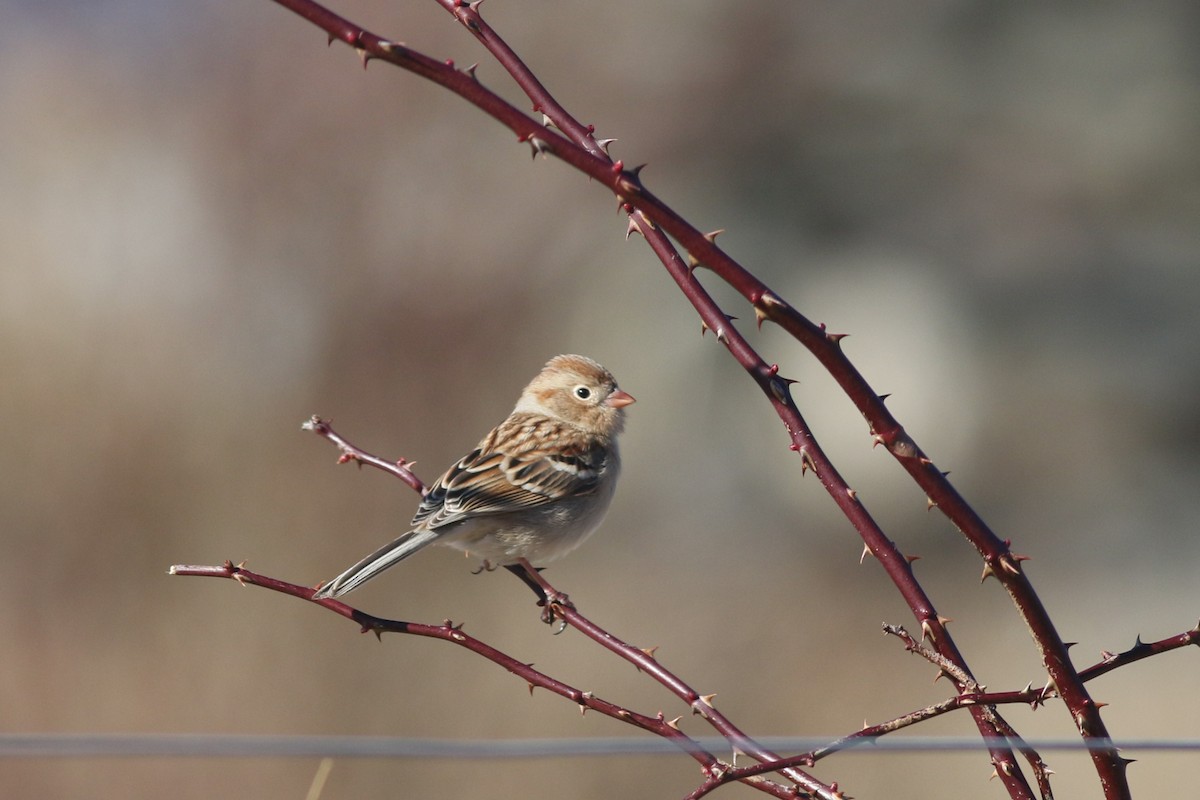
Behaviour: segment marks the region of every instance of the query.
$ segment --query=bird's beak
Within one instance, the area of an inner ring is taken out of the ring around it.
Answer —
[[[608,396],[604,402],[607,406],[615,408],[621,408],[629,405],[635,403],[635,398],[629,394],[619,389],[617,389]]]

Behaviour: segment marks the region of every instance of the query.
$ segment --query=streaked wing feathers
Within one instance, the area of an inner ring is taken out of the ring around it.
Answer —
[[[544,431],[527,427],[523,431],[528,435],[505,437],[505,430],[497,431],[447,472],[430,488],[413,519],[413,526],[434,529],[454,522],[466,515],[500,514],[537,506],[565,497],[583,495],[594,491],[606,467],[606,450],[599,442],[574,436],[570,447],[549,452],[541,447]],[[514,452],[505,453],[488,448],[497,441],[501,444],[508,444]],[[562,436],[567,432],[554,431]]]

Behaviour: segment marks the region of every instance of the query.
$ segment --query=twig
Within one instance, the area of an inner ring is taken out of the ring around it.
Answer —
[[[618,202],[630,216],[628,233],[640,233],[702,319],[702,332],[713,329],[715,336],[756,382],[784,424],[792,440],[791,448],[801,455],[801,473],[810,467],[882,564],[920,622],[944,655],[958,666],[961,673],[970,674],[969,668],[911,569],[911,562],[886,536],[827,457],[789,394],[791,381],[779,375],[777,365],[770,365],[758,354],[696,278],[694,269],[702,263],[694,258],[686,265],[665,233],[638,203],[628,202],[618,193]],[[548,124],[553,124],[580,149],[619,170],[623,165],[609,157],[607,141],[596,141],[593,126],[585,126],[559,104],[516,53],[479,14],[478,3],[464,3],[457,0],[437,0],[485,46],[531,100]],[[1014,755],[1002,747],[993,749],[992,760],[1000,766],[1013,798],[1030,797],[1030,790],[1020,773],[1014,771]],[[980,709],[971,710],[982,737],[993,741],[1004,732]],[[835,344],[842,337],[825,333],[823,325],[818,327],[824,339]],[[767,304],[774,295],[764,288],[758,299]],[[639,189],[641,166],[630,171]],[[719,231],[702,236],[713,247]],[[759,326],[767,317],[756,309]],[[958,691],[967,691],[967,684],[961,684]]]
[[[541,688],[569,700],[579,706],[581,714],[591,710],[662,737],[695,759],[706,773],[725,770],[725,765],[696,741],[682,732],[673,720],[666,720],[661,713],[651,716],[638,713],[557,680],[468,634],[447,619],[440,626],[381,618],[363,612],[335,599],[313,600],[315,589],[261,575],[227,561],[222,565],[173,565],[168,572],[173,575],[228,578],[244,585],[258,586],[306,600],[357,623],[363,632],[371,632],[379,636],[386,632],[428,637],[456,644],[502,667],[527,682],[531,693],[534,688]],[[747,784],[780,798],[795,798],[794,788],[754,776],[748,776]]]
[[[362,450],[347,441],[332,429],[330,421],[314,415],[300,425],[302,430],[316,433],[333,443],[342,452],[338,460],[339,464],[354,462],[371,466],[381,470],[398,478],[420,494],[424,495],[428,489],[410,468],[416,463],[402,458],[394,462],[377,457]]]
[[[522,559],[520,565],[511,570],[535,592],[544,608],[543,621],[561,620],[632,664],[659,682],[687,704],[695,715],[700,715],[729,740],[732,748],[761,760],[776,760],[780,756],[760,746],[713,707],[712,700],[716,694],[702,695],[658,663],[654,656],[655,647],[640,649],[628,644],[583,616],[565,594],[556,589],[527,561]],[[400,477],[415,489],[423,483],[406,468],[403,473],[412,477],[412,483],[393,468],[393,462],[371,454],[352,444],[337,433],[328,422],[315,415],[301,428],[314,432],[330,441],[355,460],[376,466]],[[836,795],[823,783],[797,769],[787,769],[787,776],[808,792],[832,800]],[[722,774],[726,768],[725,764],[706,765],[706,774]],[[677,718],[666,723],[673,727],[679,722]]]

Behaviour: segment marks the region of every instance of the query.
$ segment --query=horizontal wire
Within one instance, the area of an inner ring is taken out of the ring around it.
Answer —
[[[662,754],[680,752],[676,744],[652,737],[475,740],[348,736],[297,736],[206,734],[60,734],[7,734],[0,734],[0,758],[85,758],[108,757],[159,758],[174,757],[229,758],[263,758],[296,757],[501,759]],[[851,753],[906,752],[977,752],[990,745],[1015,748],[1028,747],[1041,751],[1134,750],[1200,752],[1200,739],[1130,739],[1114,742],[1109,740],[930,737],[888,737],[877,739],[855,739],[837,747]],[[804,753],[828,748],[833,740],[810,737],[764,737],[753,740],[759,745],[779,753]],[[730,751],[738,741],[717,737],[696,738],[690,748],[717,753]]]

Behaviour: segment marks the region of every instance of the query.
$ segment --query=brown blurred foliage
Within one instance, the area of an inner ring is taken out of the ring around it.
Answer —
[[[601,359],[637,398],[626,439],[624,483],[604,530],[547,575],[601,625],[648,646],[752,734],[837,735],[942,698],[930,670],[878,635],[879,621],[908,622],[905,608],[813,480],[804,480],[773,415],[696,319],[602,192],[555,161],[535,161],[500,128],[454,98],[382,64],[362,72],[351,53],[270,3],[2,2],[0,61],[0,412],[9,432],[0,454],[0,725],[5,732],[345,733],[459,738],[626,735],[628,730],[526,687],[490,665],[436,642],[360,637],[343,621],[291,600],[221,582],[167,577],[168,564],[244,559],[263,573],[315,584],[403,529],[416,500],[398,481],[333,465],[334,451],[298,426],[316,412],[377,454],[412,458],[429,479],[506,414],[524,382],[550,355],[576,350]],[[1109,4],[612,2],[597,4],[500,2],[483,10],[571,111],[612,137],[625,163],[648,161],[646,185],[703,228],[728,228],[722,244],[809,316],[850,334],[847,350],[911,432],[1018,552],[1082,667],[1107,650],[1181,631],[1197,620],[1200,343],[1195,313],[1200,291],[1200,13],[1194,3]],[[861,419],[799,348],[770,327],[753,340],[800,383],[796,399],[831,455],[903,550],[924,556],[917,568],[980,679],[997,691],[1041,680],[1034,648],[996,584],[978,585],[978,559],[867,436]],[[576,636],[549,637],[526,590],[505,573],[474,576],[450,551],[424,553],[354,597],[372,613],[426,621],[465,620],[469,630],[553,675],[643,711],[686,712],[644,678]],[[324,798],[469,796],[679,797],[698,780],[690,760],[663,758],[474,763],[350,761],[336,763]],[[302,798],[316,763],[200,760],[9,761],[0,777],[4,796],[209,798],[217,791],[271,798]],[[1139,664],[1091,687],[1117,737],[1196,737],[1195,656],[1185,652]],[[984,756],[838,757],[815,771],[861,798],[1001,797]],[[352,19],[434,55],[481,66],[485,84],[508,86],[466,33],[433,3],[341,5]],[[1178,797],[1190,755],[1134,754],[1134,794]],[[1099,796],[1086,756],[1051,754],[1062,797]],[[1027,736],[1072,736],[1069,718],[1057,707],[1009,718]],[[973,736],[966,716],[942,720],[920,732]]]

